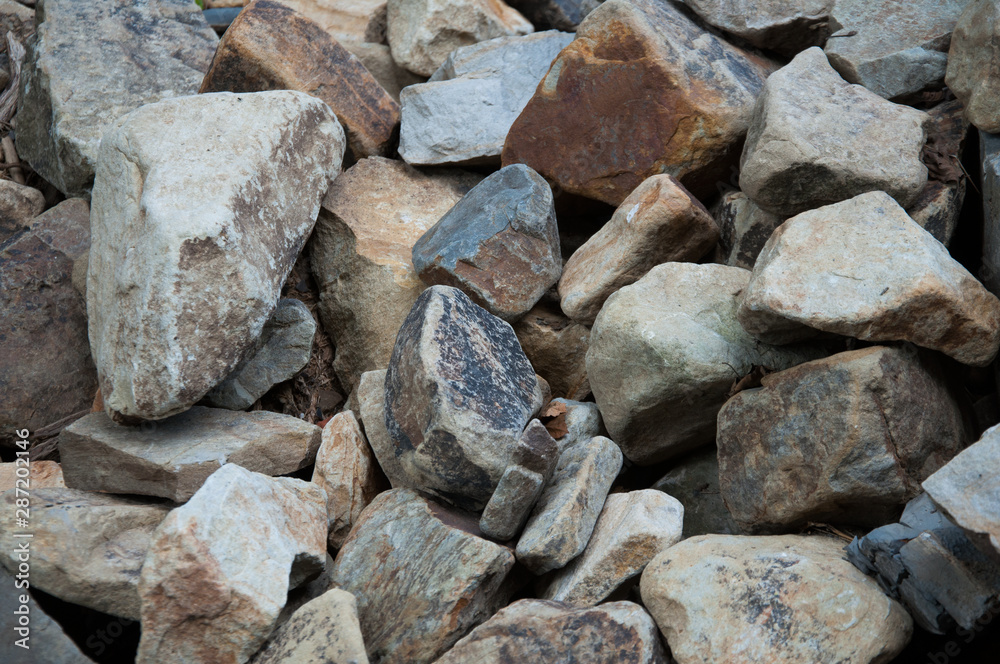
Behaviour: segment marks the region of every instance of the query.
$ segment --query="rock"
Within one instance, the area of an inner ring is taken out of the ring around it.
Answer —
[[[0,463],[0,493],[13,489],[17,486],[25,488],[24,480],[27,480],[29,489],[65,488],[60,462],[45,460],[32,460],[28,466],[14,462],[8,463]],[[21,480],[20,485],[17,480]]]
[[[681,539],[684,509],[679,501],[660,491],[648,489],[608,495],[587,546],[582,555],[554,574],[541,597],[583,607],[596,606],[625,584],[639,577],[645,567],[657,554],[675,544]]]
[[[961,163],[965,142],[970,125],[963,115],[963,107],[959,101],[951,100],[938,105],[927,112],[932,121],[928,131],[928,141],[923,150],[922,157],[929,166],[929,180],[915,203],[906,210],[908,215],[943,244],[949,246],[958,224],[965,196],[967,176]]]
[[[680,0],[707,23],[759,48],[773,50],[789,58],[809,47],[822,46],[831,32],[830,21],[834,0],[806,0],[790,3],[779,0],[742,0],[735,2],[731,0]]]
[[[905,504],[920,492],[920,483],[961,450],[967,441],[961,411],[935,364],[921,361],[912,348],[897,349],[876,346],[837,354],[762,377],[761,388],[741,391],[724,405],[718,416],[718,449],[720,489],[729,511],[746,532],[788,532],[809,522],[836,523],[870,528],[892,521]]]
[[[252,660],[253,664],[369,664],[358,619],[356,601],[353,595],[337,588],[333,588],[304,605],[281,627],[275,632],[267,646]]]
[[[778,215],[791,216],[814,208],[848,199],[866,192],[885,191],[905,208],[915,201],[927,181],[927,169],[919,157],[926,138],[925,124],[930,121],[926,113],[888,102],[862,87],[849,85],[832,69],[822,49],[810,48],[797,55],[792,62],[768,78],[755,109],[740,163],[740,189],[761,208]]]
[[[91,343],[107,412],[119,419],[159,419],[185,411],[231,373],[249,351],[272,312],[284,282],[315,223],[321,198],[340,168],[344,145],[343,132],[329,108],[322,101],[296,91],[276,91],[247,94],[217,93],[178,98],[147,105],[116,122],[105,136],[97,169],[91,218],[92,244],[87,293]]]
[[[522,599],[503,609],[460,641],[439,660],[436,664],[465,664],[472,661],[487,664],[510,664],[516,662],[571,662],[575,664],[660,664],[667,661],[655,625],[649,615],[637,604],[625,601],[608,603],[591,609],[578,609],[564,603],[532,599]]]
[[[592,325],[607,298],[617,290],[638,280],[656,265],[667,262],[695,261],[705,255],[719,240],[719,229],[705,207],[671,175],[654,175],[642,182],[618,207],[610,221],[573,253],[565,265],[559,286],[562,310],[572,319]]]
[[[837,662],[888,662],[905,647],[912,633],[912,620],[900,605],[884,595],[875,583],[842,558],[842,541],[820,536],[747,537],[718,535],[692,537],[659,554],[646,568],[641,581],[642,599],[670,646],[673,657],[681,664],[733,661],[781,664],[808,661]]]
[[[585,442],[596,436],[604,435],[605,431],[599,410],[596,404],[592,402],[582,402],[559,398],[555,398],[541,411],[540,417],[551,418],[547,421],[546,426],[559,446],[560,453],[581,441]]]
[[[361,627],[369,659],[374,664],[422,664],[434,661],[463,636],[505,604],[509,594],[505,580],[514,564],[514,555],[506,548],[479,537],[475,518],[436,504],[407,489],[395,489],[379,495],[363,513],[337,556],[333,573],[333,583],[356,596]]]
[[[948,253],[945,247],[914,222],[885,192],[873,192],[802,214],[786,221],[769,239],[757,261],[748,287],[743,293],[738,310],[739,321],[748,332],[765,342],[783,343],[812,334],[810,328],[871,341],[904,340],[942,352],[966,364],[983,367],[994,358],[1000,345],[1000,302]]]
[[[187,503],[171,511],[155,532],[139,579],[142,631],[136,662],[140,664],[168,661],[196,661],[245,662],[262,645],[274,626],[289,589],[323,570],[326,548],[326,498],[322,490],[311,483],[291,478],[271,478],[228,463],[214,473]]]
[[[577,400],[585,399],[591,392],[586,373],[585,357],[589,345],[590,331],[588,327],[571,321],[560,311],[557,303],[550,303],[544,298],[519,320],[512,325],[521,347],[536,372],[548,382],[555,397]]]
[[[712,211],[720,232],[719,248],[720,252],[719,261],[730,266],[752,270],[757,258],[773,231],[785,221],[785,217],[770,213],[760,208],[741,191],[734,191],[723,196]]]
[[[499,164],[504,141],[512,125],[527,103],[555,57],[573,38],[572,34],[554,31],[548,31],[524,36],[501,37],[459,48],[452,52],[427,83],[410,86],[400,95],[402,108],[399,151],[401,158],[411,164],[478,163]]]
[[[301,469],[313,463],[321,441],[321,429],[297,418],[268,411],[239,412],[198,406],[169,419],[136,427],[117,425],[103,412],[92,413],[74,422],[61,432],[59,449],[67,486],[80,489],[165,497],[176,502],[188,501],[223,464],[233,464],[267,475],[282,475]]]
[[[139,107],[172,97],[195,94],[219,42],[194,3],[171,0],[152,0],[139,4],[126,0],[95,3],[88,0],[47,0],[42,11],[37,13],[38,24],[35,42],[26,43],[27,53],[22,72],[16,140],[18,155],[30,164],[35,171],[67,196],[90,196],[102,136],[122,116]]]
[[[482,510],[510,462],[517,441],[526,424],[542,405],[538,382],[509,325],[472,303],[462,291],[444,286],[432,286],[420,296],[399,331],[385,382],[385,421],[401,470],[412,484],[464,509]]]
[[[429,77],[456,48],[504,36],[525,35],[533,32],[533,26],[524,17],[501,0],[390,0],[388,4],[387,25],[387,36],[393,59],[411,72]]]
[[[578,194],[617,206],[646,178],[662,173],[674,176],[697,197],[715,191],[715,183],[732,163],[751,119],[754,102],[774,63],[730,45],[691,21],[675,5],[654,0],[608,0],[588,16],[578,29],[576,39],[561,52],[508,134],[502,157],[502,164],[524,163],[566,192]]]
[[[734,383],[758,367],[783,369],[822,355],[818,348],[804,347],[779,348],[759,343],[742,328],[736,318],[737,296],[746,289],[750,274],[747,270],[711,264],[667,263],[653,268],[644,278],[610,296],[595,323],[587,356],[587,368],[594,396],[611,438],[620,446],[627,459],[641,465],[652,465],[715,440],[716,417]]]
[[[30,585],[66,601],[117,616],[133,619],[139,618],[138,575],[149,547],[152,533],[168,513],[169,507],[126,497],[105,495],[65,488],[30,488]],[[0,561],[12,574],[18,571],[19,558],[13,518],[0,520],[0,533],[9,544],[0,551]],[[13,517],[19,493],[9,490],[2,497],[3,508]]]
[[[981,181],[984,219],[983,234],[982,267],[979,273],[984,285],[994,294],[1000,293],[1000,136],[979,131],[980,141],[980,156],[982,167],[982,176]]]
[[[1000,9],[992,2],[971,2],[967,1],[952,34],[948,52],[945,84],[965,106],[966,117],[979,129],[988,133],[1000,133],[1000,106],[996,101],[1000,88],[1000,48],[998,48],[996,35],[1000,30]],[[952,0],[948,6],[960,4],[961,0]]]
[[[365,68],[361,62],[335,40],[319,25],[285,5],[271,0],[256,0],[243,9],[224,34],[200,89],[201,93],[227,91],[240,93],[284,89],[301,91],[321,99],[333,110],[344,129],[351,154],[356,158],[386,154],[399,121],[400,107]]]
[[[357,392],[361,419],[368,442],[379,465],[389,481],[392,488],[413,488],[397,459],[396,450],[385,423],[385,384],[386,370],[377,370],[363,373]]]
[[[617,446],[607,438],[598,436],[586,441],[579,442],[562,453],[553,478],[546,487],[531,514],[516,547],[517,560],[537,575],[564,567],[583,552],[591,536],[612,484],[622,467],[623,457]]]
[[[0,179],[0,244],[20,231],[29,227],[31,221],[45,209],[45,196],[37,189],[16,183],[12,180]]]
[[[558,280],[562,268],[557,225],[551,190],[546,181],[528,167],[518,164],[506,167],[484,179],[469,192],[414,244],[412,253],[413,264],[423,282],[459,288],[490,313],[510,322],[526,314]]]
[[[72,285],[73,261],[88,252],[90,241],[88,204],[80,199],[71,199],[61,203],[33,220],[31,227],[7,243],[0,243],[0,318],[4,320],[3,351],[0,355],[0,383],[3,394],[3,407],[0,411],[0,443],[9,446],[14,439],[14,431],[27,428],[31,432],[89,408],[97,388],[97,378],[88,340],[85,302]]]
[[[400,325],[425,287],[412,266],[411,253],[414,243],[482,178],[460,171],[425,174],[401,162],[375,157],[359,161],[336,180],[324,200],[310,246],[312,272],[320,292],[319,314],[325,329],[331,336],[336,347],[334,368],[343,386],[353,390],[363,372],[387,367]]]
[[[416,75],[397,65],[392,58],[390,49],[388,45],[362,42],[343,41],[342,45],[356,57],[397,104],[400,102],[401,90],[409,86],[425,82],[425,77]]]
[[[574,32],[585,17],[600,5],[603,0],[512,0],[508,4],[522,14],[534,25],[536,30],[551,29]]]
[[[329,530],[328,543],[331,549],[338,549],[363,510],[383,488],[376,461],[353,413],[346,411],[335,415],[323,428],[322,443],[317,453],[312,481],[326,492]]]
[[[367,42],[374,24],[378,21],[380,9],[384,12],[385,0],[281,0],[281,4],[285,5],[318,25],[339,42]]]
[[[696,451],[677,460],[669,471],[654,484],[652,488],[664,492],[678,500],[683,505],[683,534],[684,538],[707,534],[739,534],[740,530],[725,504],[719,488],[719,467],[717,451],[715,447]]]
[[[827,41],[825,49],[831,65],[849,82],[863,85],[875,94],[888,99],[918,93],[924,89],[941,87],[948,62],[948,49],[957,20],[971,0],[921,0],[899,3],[888,0],[837,0],[832,10],[832,22],[839,37]]]

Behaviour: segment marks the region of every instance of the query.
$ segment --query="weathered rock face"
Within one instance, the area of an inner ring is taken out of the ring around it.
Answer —
[[[386,35],[395,61],[412,72],[430,77],[455,48],[504,36],[525,35],[533,32],[533,26],[519,13],[500,0],[389,0],[388,6]]]
[[[897,203],[883,192],[874,192],[790,218],[771,236],[757,260],[750,283],[741,298],[738,315],[743,328],[761,340],[782,343],[812,334],[811,328],[872,341],[903,340],[940,351],[966,364],[985,367],[995,356],[1000,345],[1000,301],[949,255],[946,248],[907,216]]]
[[[746,289],[750,274],[747,270],[711,264],[667,263],[653,268],[644,278],[610,296],[595,323],[587,356],[587,370],[594,396],[610,435],[630,460],[641,465],[656,463],[714,440],[717,414],[734,382],[751,372],[753,367],[786,368],[821,355],[817,349],[798,347],[780,348],[761,344],[743,330],[736,318],[737,296]]]
[[[283,625],[271,637],[268,644],[251,660],[254,664],[369,664],[358,619],[356,601],[353,595],[337,588],[333,588],[305,604]]]
[[[142,664],[169,661],[192,661],[245,662],[262,645],[274,626],[289,589],[323,570],[326,550],[326,499],[323,491],[311,483],[289,478],[270,478],[228,463],[213,474],[189,502],[171,511],[155,532],[139,579],[142,631],[136,662]]]
[[[69,199],[34,219],[30,230],[23,231],[8,243],[0,243],[0,317],[4,322],[3,351],[0,355],[0,378],[4,404],[0,411],[0,444],[9,444],[14,438],[14,430],[27,428],[32,431],[89,408],[97,388],[97,377],[90,351],[85,302],[72,285],[73,261],[87,253],[90,244],[89,207],[83,199]]]
[[[66,601],[125,618],[139,619],[138,576],[149,546],[152,533],[168,513],[169,507],[124,497],[105,495],[64,488],[32,488],[30,516],[30,585]],[[0,534],[11,544],[0,553],[0,562],[15,574],[18,570],[19,561],[16,546],[14,522],[12,518],[0,520]],[[18,498],[16,491],[7,491],[0,501],[13,516]]]
[[[706,22],[759,48],[772,50],[789,57],[809,47],[822,46],[831,32],[829,24],[835,0],[804,0],[793,3],[777,0],[681,0]]]
[[[967,441],[960,409],[933,363],[922,362],[913,348],[894,349],[876,346],[810,362],[762,378],[762,388],[739,392],[720,410],[718,422],[718,447],[720,490],[731,514],[746,532],[787,532],[810,521],[839,523],[865,527],[880,526],[894,519],[906,502],[920,493],[920,483],[961,450]]]
[[[1000,133],[1000,110],[996,102],[1000,89],[1000,50],[996,45],[996,36],[1000,29],[1000,9],[993,2],[969,2],[960,16],[953,32],[948,53],[945,83],[962,102],[966,109],[966,117],[980,130],[990,133]]]
[[[267,411],[241,412],[200,407],[194,407],[184,413],[156,423],[139,426],[116,425],[104,412],[92,413],[74,422],[60,434],[60,452],[67,486],[84,490],[159,496],[179,502],[187,501],[222,464],[230,463],[267,475],[279,475],[293,472],[313,463],[321,441],[321,429],[297,418]]]
[[[602,0],[512,0],[508,4],[521,13],[534,25],[536,30],[553,29],[573,32],[587,15],[599,6]]]
[[[241,93],[281,89],[297,90],[315,96],[328,104],[344,128],[349,149],[356,158],[386,154],[399,120],[399,106],[365,68],[361,62],[335,40],[319,25],[280,2],[269,0],[256,0],[243,9],[224,34],[200,89],[201,93],[225,91]]]
[[[414,243],[468,192],[482,178],[462,171],[448,171],[425,174],[401,162],[375,157],[359,161],[336,179],[323,203],[310,246],[312,271],[320,291],[319,313],[325,329],[332,337],[336,347],[334,368],[344,386],[353,390],[363,372],[387,367],[400,326],[425,286],[413,268],[411,254]]]
[[[92,233],[87,292],[90,338],[107,412],[117,418],[159,419],[184,411],[232,372],[252,346],[277,302],[280,289],[315,222],[321,198],[340,168],[344,146],[343,131],[324,102],[297,91],[277,91],[246,94],[220,93],[173,99],[142,107],[116,123],[105,136],[98,165],[91,218]],[[178,163],[200,166],[177,170]]]
[[[690,537],[706,534],[739,534],[740,530],[724,503],[719,487],[719,467],[717,451],[715,446],[696,451],[677,460],[669,471],[651,487],[679,500],[683,507],[683,537]]]
[[[772,65],[769,61],[732,46],[696,25],[673,5],[655,0],[609,0],[589,15],[579,29],[575,40],[560,53],[530,102],[509,131],[503,154],[503,164],[524,163],[564,190],[617,205],[646,178],[663,172],[676,177],[697,196],[713,190],[720,169],[725,170],[749,125],[755,100]]]
[[[547,31],[524,36],[502,37],[459,48],[452,52],[427,83],[410,86],[400,95],[402,108],[399,151],[401,157],[409,164],[499,163],[504,141],[513,123],[524,108],[555,57],[573,38],[572,34],[554,31]]]
[[[511,322],[526,314],[558,280],[562,268],[557,224],[551,189],[544,179],[528,167],[517,164],[503,168],[480,182],[414,244],[412,254],[414,268],[425,282],[460,288],[476,303],[494,315]]]
[[[590,331],[588,327],[571,321],[560,311],[557,303],[543,300],[512,325],[523,351],[536,372],[549,383],[554,397],[578,400],[584,399],[591,393],[586,373],[585,357],[589,345]]]
[[[41,191],[3,178],[0,182],[0,244],[23,229],[28,228],[32,219],[43,212],[45,208],[45,198]]]
[[[915,201],[927,179],[927,169],[919,157],[926,138],[924,124],[930,120],[924,112],[890,103],[861,87],[848,84],[832,69],[822,49],[810,48],[796,56],[791,63],[768,78],[755,109],[740,163],[740,187],[757,205],[775,214],[789,216],[871,191],[885,191],[905,207]]]
[[[644,571],[641,584],[642,600],[665,636],[674,658],[682,664],[734,661],[781,664],[808,661],[888,662],[903,649],[912,634],[912,620],[900,605],[883,594],[878,585],[842,558],[843,543],[832,538],[799,536],[759,537],[708,535],[688,539],[659,554]]]
[[[462,291],[444,286],[433,286],[420,296],[400,329],[385,381],[385,421],[401,470],[413,484],[463,508],[481,510],[490,497],[510,461],[516,443],[527,422],[543,403],[537,380],[509,325],[472,303]]]
[[[357,394],[361,419],[365,435],[380,467],[388,479],[392,488],[414,488],[401,467],[396,455],[396,449],[388,432],[385,421],[385,381],[387,370],[364,372],[359,383]]]
[[[139,3],[123,0],[95,3],[84,0],[49,0],[35,13],[38,24],[35,42],[28,44],[28,53],[22,73],[16,141],[18,153],[32,168],[68,196],[88,196],[93,181],[102,135],[121,116],[144,105],[164,99],[196,93],[219,40],[203,19],[197,6],[185,0],[155,0]]]
[[[399,489],[380,494],[362,514],[336,559],[332,579],[337,586],[355,595],[367,653],[373,664],[413,663],[422,664],[434,661],[464,635],[504,605],[508,594],[503,582],[514,564],[514,556],[507,548],[479,537],[474,517],[455,512],[427,500],[411,490]]]
[[[752,270],[757,257],[773,231],[785,221],[785,217],[770,213],[760,208],[742,192],[736,191],[724,195],[712,211],[720,232],[718,252],[719,261],[727,265]]]
[[[59,462],[42,460],[31,460],[28,470],[29,485],[31,489],[54,488],[65,488],[62,470]],[[18,468],[24,468],[23,464],[12,463],[0,463],[0,492],[5,492],[18,486],[17,480],[24,478],[23,472],[19,476],[17,472]],[[24,485],[22,481],[20,485],[23,489]]]
[[[617,290],[638,280],[656,265],[667,262],[694,261],[705,255],[719,239],[718,227],[703,205],[671,175],[654,175],[641,183],[619,206],[610,220],[568,259],[559,282],[559,290],[562,310],[572,319],[592,325],[607,298]]]
[[[487,664],[512,664],[516,662],[572,662],[576,664],[660,664],[666,661],[655,623],[639,604],[624,601],[608,603],[589,609],[578,609],[560,602],[523,599],[503,609],[460,641],[437,662],[441,664],[465,664],[472,661]]]

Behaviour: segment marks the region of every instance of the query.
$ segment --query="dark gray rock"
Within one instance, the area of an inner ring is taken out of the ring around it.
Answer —
[[[956,230],[965,196],[967,176],[961,163],[964,147],[970,124],[965,118],[962,103],[956,100],[949,100],[927,111],[931,121],[928,125],[928,138],[922,154],[923,159],[929,170],[929,179],[918,198],[907,210],[908,215],[943,244],[949,245]]]
[[[982,166],[982,187],[984,219],[982,265],[979,276],[985,286],[996,295],[1000,295],[1000,135],[979,132],[980,140],[980,155]]]
[[[508,4],[523,14],[534,26],[536,30],[553,29],[573,32],[586,16],[600,5],[603,0],[511,0]]]
[[[785,217],[773,214],[762,209],[747,197],[743,192],[735,191],[724,195],[711,212],[719,227],[720,237],[718,248],[718,261],[727,265],[752,270],[757,257],[774,230],[785,221]]]
[[[789,58],[805,48],[823,45],[830,33],[830,13],[834,5],[834,0],[798,0],[792,3],[785,0],[680,0],[709,24],[759,48],[774,50]]]
[[[684,507],[683,536],[690,537],[706,534],[739,534],[740,530],[724,503],[719,486],[719,465],[716,447],[711,447],[691,453],[677,460],[666,474],[654,484],[652,488],[665,492],[680,502]]]

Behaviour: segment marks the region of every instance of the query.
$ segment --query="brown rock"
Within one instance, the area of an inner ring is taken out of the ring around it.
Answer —
[[[549,302],[547,296],[512,326],[524,352],[536,372],[550,384],[553,397],[581,401],[590,394],[590,386],[587,377],[585,360],[591,331],[586,326],[573,322],[560,311],[557,302]]]
[[[45,206],[45,198],[41,191],[15,182],[11,180],[0,179],[0,243],[24,228],[28,228],[32,219],[43,212]]]
[[[394,100],[399,104],[401,90],[407,86],[425,82],[426,77],[416,75],[397,65],[392,58],[390,48],[386,44],[365,42],[345,41],[341,44],[356,57]]]

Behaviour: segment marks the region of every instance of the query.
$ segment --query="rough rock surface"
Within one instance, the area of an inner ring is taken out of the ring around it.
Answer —
[[[523,350],[536,372],[549,383],[554,397],[576,400],[585,399],[591,392],[586,373],[586,353],[589,346],[590,331],[588,327],[572,321],[562,314],[557,302],[550,302],[544,298],[519,320],[513,323],[513,328]]]
[[[0,244],[18,232],[29,227],[31,221],[45,209],[45,198],[41,191],[32,187],[26,186],[10,180],[2,179],[0,183]]]
[[[534,25],[536,30],[554,29],[563,31],[574,32],[586,16],[600,5],[603,0],[511,0],[508,4],[520,12]]]
[[[740,187],[757,205],[775,214],[789,216],[871,191],[884,191],[905,207],[914,202],[927,181],[927,168],[919,157],[926,138],[925,123],[930,122],[927,114],[912,108],[894,104],[861,87],[845,82],[830,65],[822,49],[810,48],[796,56],[791,63],[768,78],[755,108],[740,163]]]
[[[573,446],[579,441],[587,441],[594,437],[606,433],[598,406],[592,402],[582,402],[559,398],[554,398],[540,412],[541,417],[548,418],[547,427],[559,446],[560,453]]]
[[[477,304],[496,316],[508,321],[516,320],[529,311],[558,280],[562,269],[558,230],[551,189],[544,179],[527,166],[516,164],[501,169],[487,177],[470,191],[413,245],[412,264],[424,282],[460,288]]]
[[[359,405],[359,413],[364,432],[377,462],[389,481],[392,488],[414,488],[403,471],[397,458],[396,450],[385,423],[385,381],[387,369],[364,372],[359,382],[357,393]]]
[[[741,298],[738,315],[743,328],[764,342],[783,343],[812,334],[811,328],[870,341],[904,340],[942,352],[966,364],[984,366],[991,362],[1000,347],[1000,301],[983,287],[936,239],[910,219],[897,203],[884,192],[873,192],[802,214],[786,221],[769,239],[755,265],[752,278]]]
[[[143,105],[173,97],[195,94],[219,41],[194,3],[183,0],[154,0],[138,3],[127,0],[112,0],[96,3],[86,0],[47,0],[37,15],[38,24],[35,41],[30,44],[22,72],[16,140],[18,155],[67,196],[88,196],[94,176],[102,136],[119,117]]]
[[[653,268],[643,279],[611,295],[594,325],[586,367],[595,399],[610,435],[630,460],[643,466],[655,463],[715,440],[716,417],[734,382],[751,372],[754,367],[786,368],[821,355],[816,349],[797,347],[780,348],[760,343],[744,331],[736,317],[737,297],[746,288],[751,273],[743,269],[711,264],[667,263]]]
[[[352,594],[336,588],[332,588],[318,597],[305,604],[293,614],[291,618],[274,633],[269,642],[252,660],[252,664],[369,664],[358,619],[356,600]]]
[[[719,239],[718,227],[703,205],[671,175],[654,175],[641,183],[618,207],[610,221],[573,253],[565,265],[559,284],[562,311],[572,319],[591,326],[607,298],[617,290],[638,280],[656,265],[667,262],[696,261],[707,253]]]
[[[394,100],[399,103],[402,90],[411,85],[415,85],[426,81],[426,77],[414,74],[401,67],[392,59],[390,47],[386,44],[365,42],[343,41],[342,45],[356,57]]]
[[[318,99],[293,90],[244,94],[218,93],[178,98],[147,105],[114,123],[103,140],[94,188],[87,295],[90,338],[106,410],[117,418],[160,419],[186,410],[234,370],[259,336],[277,301],[280,289],[314,225],[322,197],[339,172],[344,148],[343,132],[328,106]],[[191,164],[191,168],[175,169],[177,163]]]
[[[385,381],[385,421],[400,467],[413,485],[466,509],[482,510],[510,462],[517,441],[527,422],[542,405],[541,392],[535,375],[510,326],[471,302],[463,292],[446,286],[432,286],[419,297],[399,332]]]
[[[959,406],[933,362],[922,362],[913,348],[890,348],[875,346],[810,362],[762,377],[762,388],[741,391],[726,403],[718,415],[718,447],[720,491],[733,517],[746,532],[790,531],[808,522],[837,523],[863,527],[880,526],[894,519],[906,503],[920,492],[920,484],[966,445],[966,434]]]
[[[1000,49],[997,44],[997,36],[1000,31],[1000,8],[994,2],[970,2],[962,13],[954,29],[948,53],[946,83],[966,108],[966,117],[980,130],[990,133],[1000,133],[1000,108],[996,101],[1000,91]]]
[[[65,488],[62,470],[59,462],[43,460],[32,460],[27,468],[29,484],[29,489],[56,488]],[[24,480],[23,469],[19,475],[17,470],[25,467],[22,463],[12,462],[10,463],[0,463],[0,493],[5,492],[18,486],[24,487],[24,481],[18,484],[18,480]]]
[[[312,464],[321,442],[322,429],[297,418],[268,411],[242,412],[196,406],[181,414],[162,421],[135,426],[117,425],[103,412],[92,413],[72,423],[60,435],[60,452],[66,484],[79,489],[166,497],[178,503],[188,500],[221,465],[234,464],[265,475],[280,475],[293,472]]]
[[[719,486],[719,467],[717,450],[714,446],[693,452],[675,461],[669,471],[655,483],[652,488],[666,493],[680,502],[684,510],[683,536],[686,538],[706,534],[740,534],[740,529],[733,519],[722,498]]]
[[[770,213],[760,208],[741,191],[734,191],[723,196],[712,211],[720,233],[718,252],[719,262],[731,266],[752,270],[757,258],[773,231],[785,221],[785,217]]]
[[[213,474],[187,504],[172,510],[155,532],[139,579],[142,631],[136,662],[142,664],[176,661],[246,662],[272,631],[289,590],[323,570],[326,550],[326,502],[324,492],[311,483],[289,478],[271,478],[228,463]]]
[[[281,0],[282,3],[320,26],[339,42],[361,42],[372,41],[377,35],[373,34],[380,11],[384,13],[385,0]]]
[[[792,3],[782,0],[681,0],[706,22],[759,48],[773,50],[788,57],[812,46],[822,46],[831,32],[830,21],[834,0],[802,0]]]
[[[692,22],[674,5],[656,0],[608,0],[587,17],[577,32],[577,38],[561,52],[508,135],[502,156],[503,164],[524,163],[564,190],[617,205],[645,179],[660,172],[675,176],[697,197],[713,190],[721,172],[727,170],[750,123],[754,102],[773,63],[732,46]]]
[[[508,594],[504,581],[514,564],[514,557],[510,550],[480,537],[475,518],[438,505],[407,489],[395,489],[380,494],[364,512],[336,558],[332,579],[337,586],[355,595],[367,652],[372,664],[428,664],[434,661],[463,636],[505,604]]]
[[[888,662],[905,647],[912,632],[912,620],[900,605],[886,596],[876,584],[843,558],[843,542],[832,538],[799,536],[755,537],[708,535],[688,539],[659,554],[643,572],[641,587],[642,601],[657,622],[679,664],[705,664],[730,661],[766,664],[796,664],[806,661],[827,664],[838,662]]]

